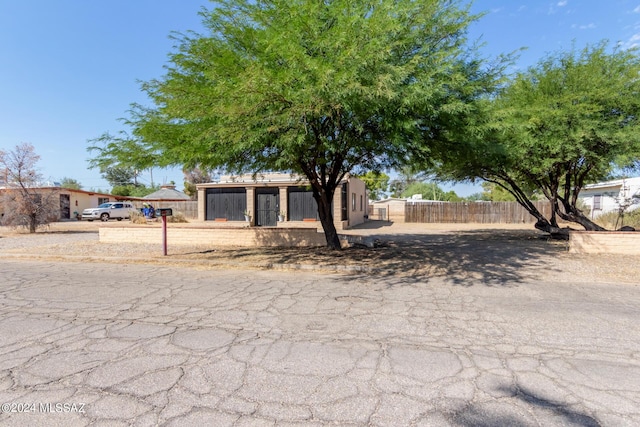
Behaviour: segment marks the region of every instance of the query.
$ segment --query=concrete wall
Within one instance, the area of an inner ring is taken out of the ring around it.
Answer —
[[[569,253],[588,254],[613,254],[640,255],[640,232],[598,232],[576,231],[570,233],[569,248]]]
[[[273,228],[228,226],[214,227],[188,227],[184,226],[178,227],[168,224],[167,229],[167,245],[194,245],[242,247],[270,246],[287,247],[324,246],[326,242],[325,236],[314,228]],[[162,244],[162,227],[158,225],[142,225],[138,226],[131,225],[124,227],[100,227],[99,232],[100,242],[111,243],[123,242],[157,244]]]

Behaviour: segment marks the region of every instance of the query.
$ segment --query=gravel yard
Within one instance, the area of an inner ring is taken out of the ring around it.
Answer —
[[[365,227],[348,231],[349,234],[371,236],[379,240],[382,246],[374,248],[351,247],[337,252],[328,251],[323,248],[250,248],[224,249],[200,246],[168,246],[168,257],[163,257],[161,244],[101,243],[98,239],[98,228],[109,224],[78,222],[58,222],[32,235],[0,226],[0,255],[22,258],[42,258],[86,262],[97,261],[192,264],[199,268],[283,268],[340,270],[355,273],[370,273],[384,276],[441,277],[449,277],[451,281],[464,285],[466,279],[478,280],[488,284],[500,284],[552,277],[556,280],[584,282],[617,282],[639,284],[640,270],[637,257],[616,255],[579,255],[567,253],[567,242],[549,240],[530,225],[452,224],[392,224],[372,222]]]

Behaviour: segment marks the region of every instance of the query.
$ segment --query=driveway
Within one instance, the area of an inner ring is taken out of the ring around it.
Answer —
[[[640,288],[634,278],[619,281],[568,273],[558,263],[550,270],[543,265],[554,256],[529,252],[515,256],[522,267],[501,267],[491,248],[510,253],[503,240],[478,255],[471,237],[465,260],[446,271],[446,263],[455,263],[457,258],[447,252],[446,232],[433,240],[442,269],[425,270],[418,274],[392,274],[384,272],[269,271],[207,264],[204,259],[188,268],[169,263],[83,262],[5,257],[0,268],[0,380],[1,426],[161,425],[174,426],[348,425],[361,426],[511,426],[596,425],[640,426]],[[474,257],[492,271],[482,275],[482,264],[468,275],[464,271]]]

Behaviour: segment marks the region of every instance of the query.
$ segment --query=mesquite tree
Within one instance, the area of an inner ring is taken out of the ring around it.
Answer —
[[[291,171],[309,179],[329,248],[340,249],[331,206],[335,191],[346,173],[362,174],[409,162],[415,155],[426,156],[432,141],[446,139],[448,126],[456,126],[455,116],[469,113],[469,103],[494,84],[494,77],[466,44],[465,33],[469,24],[479,17],[470,14],[468,5],[454,0],[334,0],[326,1],[304,0],[223,0],[201,14],[209,34],[179,35],[177,51],[171,54],[167,75],[142,85],[154,105],[150,108],[134,105],[127,123],[132,126],[131,136],[101,138],[97,160],[114,159],[122,164],[136,160],[136,167],[179,165],[183,167],[222,168],[231,172]]]
[[[442,157],[441,171],[445,176],[461,179],[473,179],[480,178],[498,185],[505,189],[538,220],[536,227],[544,231],[559,233],[558,218],[579,224],[586,230],[603,230],[593,222],[577,207],[578,193],[587,184],[607,177],[622,159],[628,162],[640,158],[640,61],[636,51],[608,50],[605,42],[578,51],[561,52],[546,57],[535,66],[517,75],[496,98],[486,100],[482,113],[472,117],[474,123],[468,125],[466,129],[484,130],[467,138],[465,144],[452,147]],[[544,195],[552,204],[552,215],[547,218],[537,210],[531,201],[532,194]]]

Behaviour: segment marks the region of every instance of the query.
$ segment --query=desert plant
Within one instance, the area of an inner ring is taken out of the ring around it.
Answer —
[[[619,228],[623,226],[629,226],[633,227],[638,230],[640,230],[640,209],[636,209],[624,213],[623,221],[621,221],[619,212],[615,211],[607,213],[600,215],[594,219],[594,223],[595,222],[605,228],[610,229],[614,229]]]
[[[184,213],[180,212],[174,212],[172,216],[168,216],[167,218],[167,222],[174,223],[187,223],[189,222],[185,217]]]
[[[137,211],[133,211],[131,212],[130,213],[130,219],[131,223],[138,224],[147,224],[147,219],[141,212]]]

